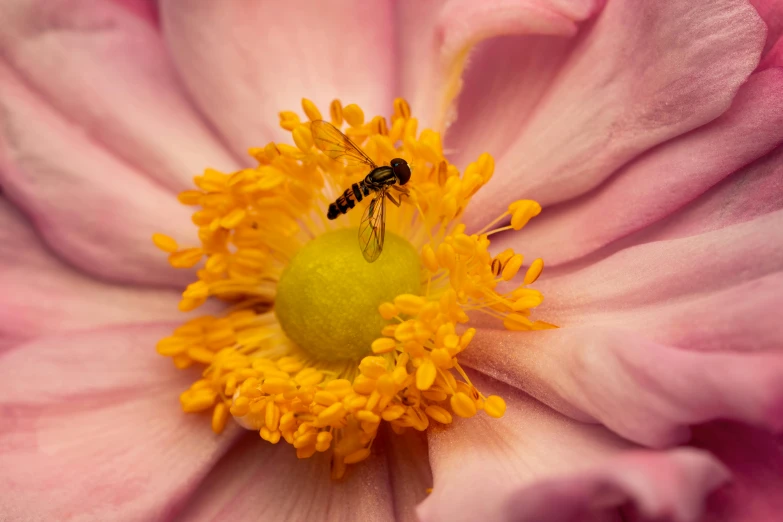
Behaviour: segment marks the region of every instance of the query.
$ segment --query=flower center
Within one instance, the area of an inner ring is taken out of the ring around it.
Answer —
[[[367,458],[383,422],[395,433],[451,424],[455,416],[467,418],[481,414],[501,418],[507,406],[501,397],[481,394],[458,361],[478,331],[465,325],[477,314],[488,316],[512,331],[529,331],[556,327],[531,317],[544,295],[531,287],[543,270],[543,260],[533,259],[526,268],[523,256],[512,249],[492,253],[491,237],[500,231],[519,230],[542,210],[536,201],[520,199],[479,231],[468,231],[460,219],[475,193],[492,179],[495,160],[486,152],[460,172],[444,155],[440,134],[429,129],[420,130],[405,99],[395,99],[391,120],[379,115],[367,120],[359,106],[334,100],[329,107],[329,124],[310,100],[301,102],[306,121],[293,111],[280,112],[280,125],[291,134],[293,143],[272,143],[248,151],[259,164],[229,174],[209,168],[193,179],[197,188],[180,193],[179,202],[195,208],[191,219],[198,228],[198,245],[181,248],[174,238],[154,233],[153,242],[168,255],[171,266],[181,269],[196,268],[194,281],[185,288],[178,308],[187,313],[212,300],[224,305],[219,313],[192,318],[157,344],[157,350],[181,369],[200,364],[202,376],[179,396],[183,411],[193,413],[212,411],[212,429],[219,434],[232,416],[246,428],[257,430],[264,442],[292,444],[299,459],[330,452],[333,478],[340,479],[348,467]],[[366,260],[356,232],[370,208],[384,208],[372,226],[378,242],[386,234],[381,256],[372,262]],[[391,166],[398,157],[411,167],[402,191],[383,183],[361,184],[375,166]],[[384,207],[384,187],[401,198]]]
[[[275,304],[275,313],[286,335],[300,347],[317,359],[326,361],[349,360],[357,361],[371,353],[370,347],[386,323],[378,310],[379,305],[403,294],[419,294],[420,288],[421,268],[418,253],[408,241],[392,233],[387,233],[383,254],[375,263],[368,263],[357,247],[356,229],[343,229],[324,234],[306,244],[293,256],[278,282]]]

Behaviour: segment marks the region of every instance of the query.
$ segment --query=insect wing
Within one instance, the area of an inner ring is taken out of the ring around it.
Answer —
[[[335,160],[340,161],[346,165],[364,164],[374,169],[378,166],[349,138],[338,129],[326,121],[320,120],[311,121],[311,131],[315,145],[329,157]]]
[[[386,189],[382,189],[378,194],[370,203],[363,216],[359,228],[359,242],[362,253],[367,262],[373,263],[380,255],[383,248],[385,236]]]

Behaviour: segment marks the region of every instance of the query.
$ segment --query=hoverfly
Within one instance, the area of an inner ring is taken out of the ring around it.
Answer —
[[[411,178],[411,170],[406,160],[399,158],[392,159],[389,166],[379,166],[343,133],[328,122],[321,120],[316,120],[310,123],[314,144],[328,156],[347,165],[363,164],[372,169],[361,182],[354,183],[334,202],[330,204],[327,217],[332,220],[354,208],[355,204],[371,194],[375,193],[362,218],[359,229],[359,242],[362,253],[367,262],[373,263],[382,253],[385,235],[386,198],[397,206],[401,205],[401,195],[408,195],[408,190],[403,187]],[[399,200],[390,193],[392,189],[399,192]]]

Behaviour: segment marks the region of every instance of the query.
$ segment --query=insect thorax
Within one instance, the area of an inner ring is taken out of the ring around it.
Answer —
[[[374,169],[366,176],[364,182],[372,189],[377,190],[381,188],[395,184],[397,181],[392,168],[387,166],[382,166]]]

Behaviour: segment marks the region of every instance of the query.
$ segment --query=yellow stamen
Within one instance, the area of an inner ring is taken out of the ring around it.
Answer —
[[[529,200],[520,200],[510,205],[509,210],[512,214],[511,225],[514,230],[519,230],[526,225],[531,218],[537,216],[541,211],[541,207],[537,202]]]
[[[493,395],[486,398],[484,402],[484,409],[490,417],[498,418],[502,417],[505,412],[506,406],[505,402],[502,398],[498,396]]]
[[[308,118],[312,121],[317,120],[321,120],[322,118],[321,114],[316,105],[311,101],[303,97],[302,102],[302,107],[304,111]]]
[[[525,276],[524,281],[526,285],[534,283],[540,275],[543,269],[543,259],[536,259],[531,265],[528,270]]]
[[[361,126],[364,122],[364,114],[362,110],[359,106],[354,104],[351,104],[343,108],[343,116],[350,126],[355,127]]]
[[[155,233],[152,237],[153,242],[158,248],[167,253],[173,253],[177,251],[178,247],[177,242],[172,238],[163,234]]]
[[[291,111],[280,112],[280,126],[291,133],[290,143],[271,143],[248,150],[259,165],[226,174],[211,168],[193,179],[196,187],[177,196],[182,204],[196,207],[191,220],[198,229],[199,246],[181,248],[173,238],[155,233],[152,242],[167,255],[173,268],[195,268],[196,279],[184,289],[179,309],[190,312],[211,299],[224,303],[226,309],[218,315],[193,318],[157,344],[156,350],[180,368],[201,365],[202,376],[179,396],[184,412],[210,412],[215,433],[224,431],[229,413],[245,427],[256,430],[263,441],[293,445],[298,459],[330,451],[333,479],[342,478],[348,465],[367,459],[381,424],[388,423],[396,434],[410,428],[422,431],[434,424],[451,425],[455,416],[472,417],[482,410],[491,417],[502,417],[507,406],[500,396],[483,396],[457,361],[479,331],[462,327],[476,311],[495,318],[510,330],[529,331],[556,327],[531,318],[532,310],[543,302],[543,294],[528,287],[542,274],[543,260],[535,259],[519,283],[524,256],[509,249],[493,256],[490,237],[500,231],[521,228],[542,209],[531,200],[518,201],[474,235],[459,222],[474,195],[492,178],[495,166],[491,155],[484,153],[462,173],[444,157],[440,135],[428,129],[420,130],[407,101],[397,98],[390,119],[380,115],[366,119],[361,107],[333,100],[327,117],[381,166],[395,157],[404,158],[413,169],[401,206],[387,205],[384,253],[372,264],[365,263],[355,235],[366,202],[351,202],[358,207],[334,221],[326,220],[327,205],[367,174],[367,168],[340,163],[317,148],[309,122],[323,118],[313,101],[302,99],[303,116]],[[513,291],[504,289],[510,281],[518,281]]]
[[[330,105],[330,115],[331,123],[338,127],[342,126],[343,120],[343,110],[341,102],[338,100],[334,100]]]
[[[212,428],[215,433],[220,434],[224,429],[228,418],[229,410],[225,403],[218,403],[215,407],[213,411],[212,424]]]

